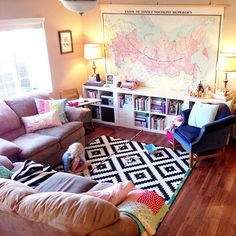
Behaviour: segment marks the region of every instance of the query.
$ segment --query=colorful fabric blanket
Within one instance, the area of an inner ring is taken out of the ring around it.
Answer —
[[[130,216],[134,221],[138,224],[141,236],[154,235],[156,231],[158,225],[162,220],[167,212],[168,212],[169,208],[165,203],[164,199],[156,193],[152,191],[146,190],[137,189],[132,191],[128,194],[126,199],[118,206],[119,211],[126,215]]]

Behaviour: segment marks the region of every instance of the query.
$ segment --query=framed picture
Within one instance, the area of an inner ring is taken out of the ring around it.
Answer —
[[[72,35],[72,31],[70,30],[65,30],[61,31],[58,31],[59,40],[60,50],[61,54],[70,53],[74,52],[73,51],[73,46]]]
[[[114,75],[112,74],[106,74],[106,84],[110,86],[113,86],[114,84]]]

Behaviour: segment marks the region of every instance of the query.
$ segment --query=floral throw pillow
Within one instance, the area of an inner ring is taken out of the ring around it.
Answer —
[[[67,99],[48,100],[47,100],[35,98],[35,101],[38,113],[41,114],[48,112],[50,112],[56,110],[58,112],[61,122],[64,123],[68,122],[68,120],[65,113],[65,107],[67,100]]]
[[[42,114],[39,114],[34,116],[22,117],[22,120],[23,122],[27,133],[30,133],[41,129],[48,128],[56,126],[61,126],[62,124],[59,117],[59,116],[56,110]]]

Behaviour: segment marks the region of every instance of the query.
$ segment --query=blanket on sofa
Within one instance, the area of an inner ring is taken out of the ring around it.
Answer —
[[[22,166],[22,167],[11,176],[11,179],[14,180],[21,182],[29,186],[34,188],[38,186],[41,183],[56,173],[58,172],[54,170],[49,166],[45,166],[43,165],[30,160],[25,160]]]
[[[168,212],[169,208],[166,204],[163,198],[153,191],[137,189],[130,192],[127,197],[118,207],[119,211],[128,216],[129,216],[138,224],[140,233],[141,236],[154,235],[156,231],[157,227],[164,217],[167,212]]]

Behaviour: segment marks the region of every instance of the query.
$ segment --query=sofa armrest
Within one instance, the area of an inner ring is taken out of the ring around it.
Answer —
[[[2,155],[8,157],[9,157],[22,151],[16,144],[10,141],[0,138],[0,155]]]
[[[85,108],[79,107],[79,108],[67,106],[65,108],[66,115],[68,119],[70,122],[73,121],[79,121],[83,122],[84,120],[84,109],[87,109]]]
[[[6,168],[10,170],[12,170],[14,166],[12,162],[10,161],[12,160],[10,160],[5,156],[0,155],[0,164],[4,166]]]
[[[222,129],[226,127],[226,126],[230,126],[234,124],[236,121],[236,117],[235,115],[231,115],[229,116],[228,116],[219,120],[214,121],[203,126],[202,128],[204,132],[211,132],[213,131]]]

